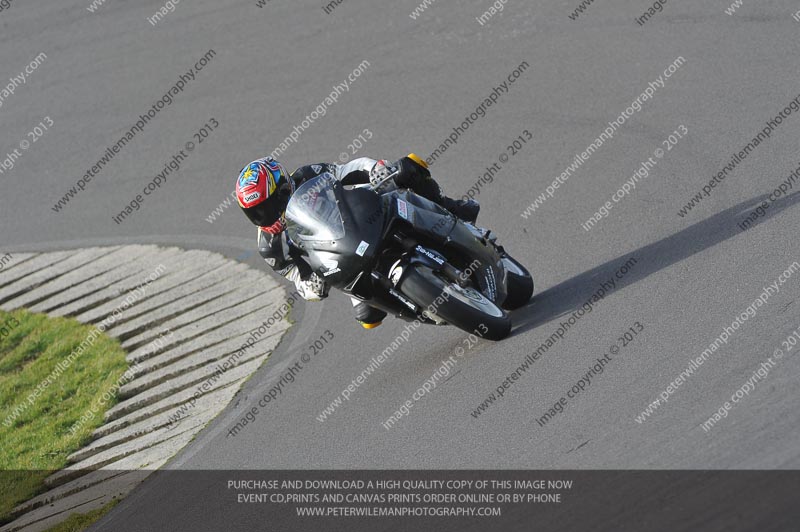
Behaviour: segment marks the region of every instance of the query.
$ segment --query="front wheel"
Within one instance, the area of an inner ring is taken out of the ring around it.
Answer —
[[[511,330],[511,320],[507,313],[474,288],[469,287],[465,288],[442,278],[429,268],[418,264],[408,269],[400,287],[402,292],[423,308],[433,310],[435,314],[450,324],[470,333],[474,333],[491,340],[500,340],[508,336]],[[437,300],[440,304],[431,309]]]

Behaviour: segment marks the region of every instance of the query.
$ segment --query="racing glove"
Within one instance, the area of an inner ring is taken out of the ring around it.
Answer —
[[[369,180],[373,187],[385,179],[390,175],[396,171],[396,167],[386,160],[379,160],[372,169],[369,174]],[[387,181],[382,188],[386,188],[387,185],[393,184]]]
[[[304,300],[309,301],[319,301],[324,298],[328,297],[329,285],[320,277],[316,273],[312,273],[304,279],[301,276],[299,269],[295,267],[287,273],[286,278],[294,283],[297,291]]]

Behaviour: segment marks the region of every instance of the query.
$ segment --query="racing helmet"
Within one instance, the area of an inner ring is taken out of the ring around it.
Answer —
[[[236,194],[239,205],[249,220],[254,224],[264,229],[273,227],[281,221],[290,198],[295,189],[293,180],[289,177],[282,164],[271,157],[266,157],[252,162],[243,168],[236,181]]]

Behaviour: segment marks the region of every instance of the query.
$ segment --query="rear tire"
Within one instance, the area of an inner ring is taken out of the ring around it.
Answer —
[[[502,306],[504,309],[511,310],[517,309],[525,305],[531,299],[534,289],[534,283],[531,275],[525,267],[517,261],[508,255],[504,255],[503,261],[508,273],[507,297]]]
[[[511,330],[511,320],[507,313],[475,289],[469,288],[462,288],[456,284],[443,279],[426,266],[417,264],[408,269],[400,286],[400,290],[416,303],[426,309],[446,292],[450,297],[435,308],[435,314],[450,324],[466,332],[475,334],[491,340],[500,340],[507,337]]]

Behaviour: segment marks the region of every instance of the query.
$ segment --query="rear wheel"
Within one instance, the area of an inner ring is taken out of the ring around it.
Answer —
[[[474,333],[491,340],[500,340],[508,336],[511,330],[511,320],[507,313],[477,290],[471,287],[464,288],[441,277],[428,267],[418,264],[409,268],[400,286],[401,291],[419,305],[428,309],[438,300],[443,302],[432,309],[434,313],[448,323],[470,333]]]
[[[532,296],[534,289],[534,283],[531,275],[525,267],[517,261],[508,255],[504,255],[502,260],[508,273],[507,297],[502,306],[508,310],[513,310],[521,307],[527,303]]]

